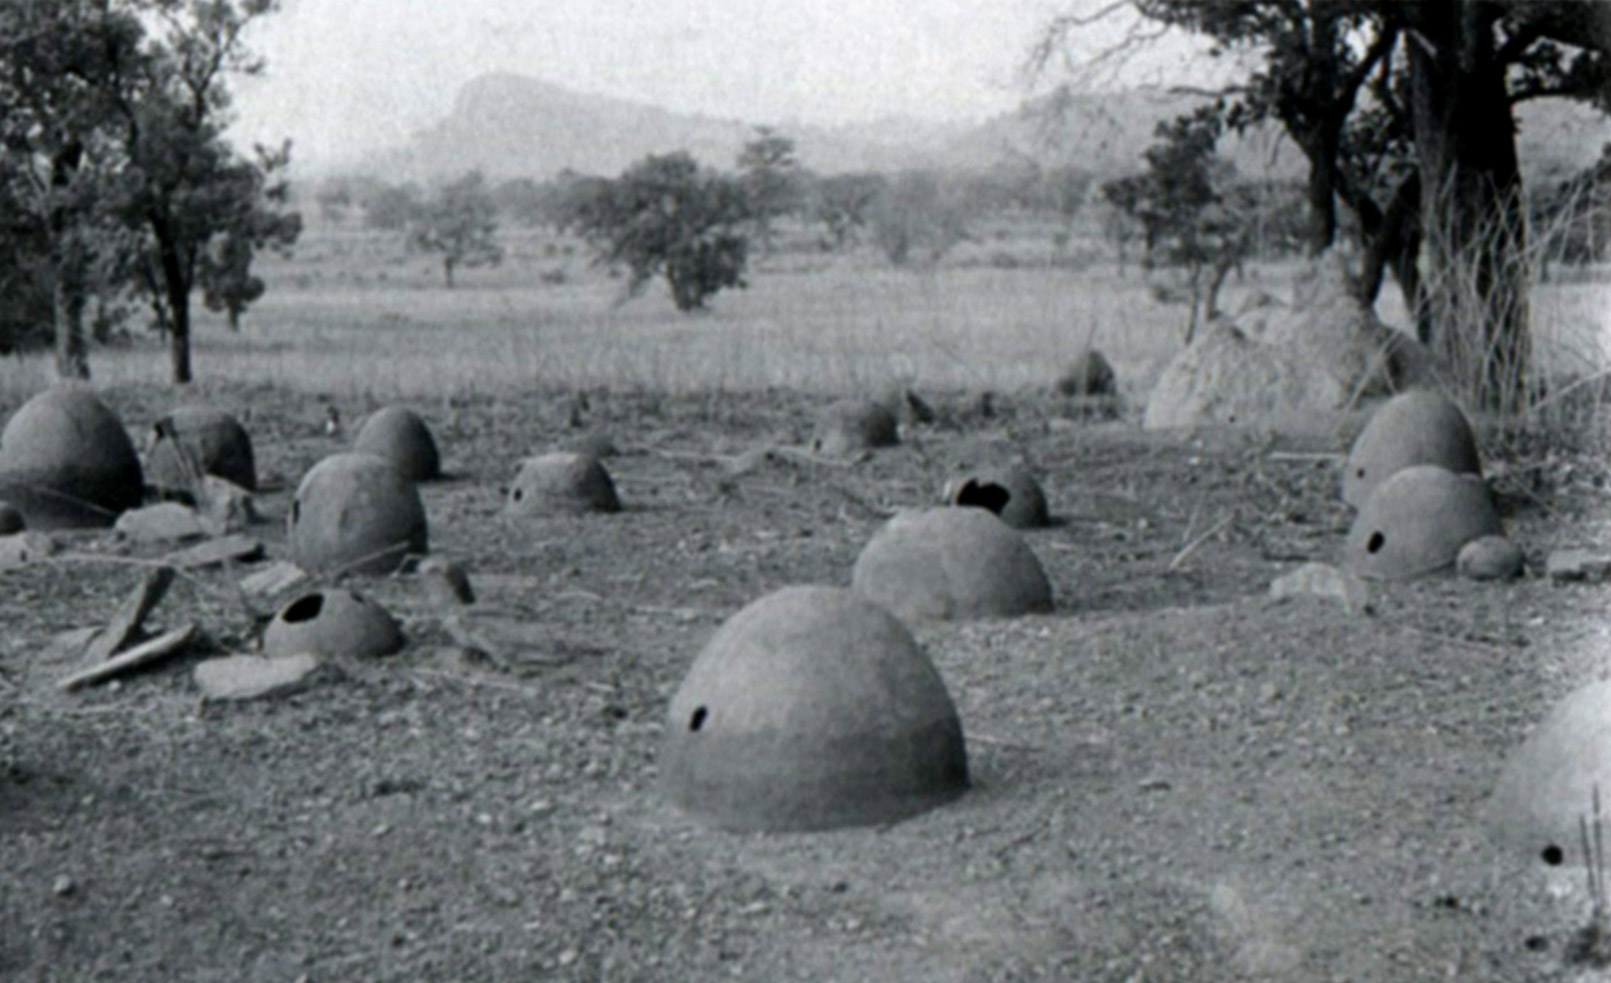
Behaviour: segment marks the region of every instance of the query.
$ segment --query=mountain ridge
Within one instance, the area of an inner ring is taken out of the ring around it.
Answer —
[[[612,177],[647,155],[685,149],[704,164],[728,170],[763,125],[793,140],[800,165],[822,174],[924,167],[945,170],[980,170],[1008,161],[1033,160],[1043,164],[1068,163],[1087,168],[1103,178],[1137,170],[1157,124],[1203,102],[1204,98],[1143,89],[1065,96],[1055,106],[1050,96],[1023,103],[1018,109],[977,123],[948,123],[901,117],[829,125],[794,122],[763,123],[675,111],[652,104],[581,92],[534,76],[498,71],[474,78],[459,89],[448,115],[415,133],[405,144],[364,158],[346,169],[398,181],[428,183],[478,169],[494,180],[526,176],[543,181],[564,170]],[[1525,106],[1520,141],[1525,159],[1554,161],[1567,168],[1586,166],[1596,158],[1601,141],[1611,140],[1611,125],[1599,116],[1599,139],[1586,138],[1582,147],[1570,145],[1593,111],[1581,106],[1545,107]],[[1274,125],[1243,135],[1227,135],[1220,149],[1247,176],[1294,178],[1306,172],[1302,156]]]

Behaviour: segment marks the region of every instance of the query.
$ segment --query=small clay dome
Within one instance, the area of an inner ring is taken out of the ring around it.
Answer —
[[[0,535],[10,535],[24,530],[26,524],[21,511],[8,502],[0,501]]]
[[[293,561],[311,573],[347,572],[382,575],[397,571],[407,555],[424,555],[428,550],[427,517],[416,486],[386,459],[363,453],[340,453],[324,458],[303,477],[288,515],[288,541]]]
[[[388,406],[372,414],[361,427],[355,440],[354,451],[374,454],[392,461],[406,477],[417,482],[435,480],[441,476],[439,451],[431,431],[419,415],[402,406]]]
[[[1049,523],[1049,514],[1044,492],[1031,474],[1020,467],[995,470],[988,470],[952,479],[946,486],[944,498],[948,505],[982,507],[992,512],[1008,525],[1016,529],[1041,528]]]
[[[1551,866],[1583,863],[1579,818],[1589,819],[1592,833],[1594,790],[1599,789],[1602,814],[1611,819],[1611,681],[1601,680],[1579,687],[1553,708],[1523,742],[1505,759],[1500,776],[1486,807],[1485,817],[1491,836],[1504,849]]]
[[[1356,508],[1362,508],[1373,490],[1383,481],[1405,467],[1422,464],[1435,464],[1457,474],[1468,473],[1480,474],[1481,468],[1475,439],[1469,423],[1459,407],[1441,393],[1421,388],[1397,395],[1379,407],[1354,442],[1343,473],[1342,498]]]
[[[1116,393],[1116,377],[1110,364],[1100,352],[1088,348],[1081,351],[1065,371],[1059,376],[1054,384],[1054,390],[1061,395],[1072,396],[1108,396]]]
[[[940,675],[903,625],[887,612],[841,587],[789,587],[753,602],[727,620],[701,651],[671,701],[658,761],[663,793],[681,809],[717,826],[745,830],[809,830],[892,822],[952,800],[964,792],[969,781],[961,723]]]
[[[811,452],[830,457],[847,457],[874,448],[898,445],[898,420],[888,407],[872,399],[847,399],[830,404],[818,416],[810,442]]]
[[[595,457],[575,452],[553,452],[524,460],[507,497],[506,510],[515,515],[549,514],[578,515],[591,512],[612,513],[620,511],[621,506],[611,477]]]
[[[88,389],[63,386],[47,390],[31,398],[12,417],[0,434],[0,494],[20,510],[28,527],[39,530],[109,526],[121,512],[142,504],[145,478],[136,450],[119,418]]]
[[[904,619],[1006,617],[1050,610],[1053,595],[1042,566],[1021,535],[984,508],[948,508],[902,511],[889,520],[864,547],[852,570],[853,589]]]
[[[1402,469],[1381,483],[1373,492],[1357,516],[1346,541],[1344,567],[1362,577],[1385,580],[1408,579],[1452,567],[1463,545],[1482,536],[1502,533],[1502,526],[1486,485],[1476,476],[1459,475],[1435,465],[1417,465]]]
[[[398,624],[383,607],[363,595],[350,590],[327,589],[300,596],[283,607],[264,629],[262,648],[265,655],[282,656],[309,653],[324,656],[372,657],[396,653],[406,642]]]
[[[215,475],[249,491],[257,490],[254,452],[249,434],[234,416],[224,411],[207,407],[181,407],[153,424],[155,439],[147,456],[145,471],[148,483],[161,491],[192,491],[200,475]],[[193,476],[186,456],[201,472]]]

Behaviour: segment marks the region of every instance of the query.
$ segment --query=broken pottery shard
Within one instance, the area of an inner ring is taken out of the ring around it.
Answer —
[[[1271,584],[1270,595],[1274,598],[1300,597],[1304,596],[1330,598],[1341,602],[1350,613],[1361,614],[1368,612],[1368,588],[1361,578],[1329,564],[1310,562],[1289,573],[1276,578]]]
[[[206,660],[194,668],[194,679],[206,698],[217,700],[246,700],[284,693],[301,687],[321,663],[314,654],[303,653],[276,657],[242,655]]]
[[[262,557],[263,545],[261,541],[248,536],[236,534],[207,541],[192,547],[169,554],[161,562],[179,569],[191,569],[218,564],[228,561],[250,561]]]
[[[282,559],[240,580],[240,586],[244,593],[250,595],[269,596],[286,591],[302,583],[308,578],[308,574],[294,563]]]
[[[1511,539],[1501,535],[1491,535],[1477,538],[1464,545],[1457,557],[1457,570],[1464,577],[1479,580],[1510,580],[1520,577],[1524,572],[1525,561],[1522,551]]]
[[[90,641],[85,650],[85,661],[92,664],[107,660],[135,637],[146,617],[162,600],[175,576],[175,570],[167,566],[160,566],[146,573],[139,585],[128,594],[116,614]]]
[[[201,492],[198,496],[197,509],[201,522],[210,534],[218,536],[241,532],[258,522],[252,492],[223,478],[207,474],[202,480]]]
[[[139,542],[173,542],[199,538],[208,534],[194,510],[175,502],[165,502],[123,512],[115,522],[114,529],[124,537]]]
[[[1611,554],[1594,552],[1582,549],[1563,549],[1550,552],[1546,562],[1546,571],[1552,581],[1602,581],[1611,576]]]
[[[5,536],[0,536],[0,570],[13,569],[25,566],[43,557],[51,555],[55,550],[54,542],[46,534],[35,531],[26,531]]]

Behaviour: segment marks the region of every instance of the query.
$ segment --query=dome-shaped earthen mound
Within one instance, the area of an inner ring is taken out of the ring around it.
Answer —
[[[1452,401],[1434,390],[1418,389],[1395,396],[1379,407],[1354,442],[1343,473],[1342,498],[1356,508],[1362,508],[1373,490],[1383,481],[1405,467],[1422,464],[1437,465],[1455,473],[1480,474],[1480,462],[1474,435],[1466,417]]]
[[[1365,503],[1349,532],[1345,547],[1345,568],[1362,577],[1384,580],[1408,579],[1452,567],[1465,544],[1482,536],[1502,533],[1502,526],[1486,485],[1475,476],[1462,476],[1435,465],[1417,465],[1402,469],[1380,484]]]
[[[613,481],[600,462],[590,455],[572,452],[553,452],[524,460],[507,496],[506,510],[515,515],[609,513],[619,512],[621,507]]]
[[[945,507],[901,512],[889,520],[864,547],[852,571],[853,589],[904,619],[1010,617],[1051,609],[1052,592],[1042,566],[1022,536],[986,509]]]
[[[1044,492],[1033,476],[1020,467],[996,470],[989,470],[952,479],[946,486],[944,497],[948,505],[980,507],[992,512],[1008,525],[1016,529],[1041,528],[1049,523],[1049,514]]]
[[[823,409],[816,420],[809,446],[813,453],[829,457],[848,457],[875,448],[898,445],[899,441],[897,418],[887,406],[870,399],[848,399],[833,403]]]
[[[121,512],[141,505],[144,489],[143,470],[132,441],[116,415],[88,389],[59,386],[34,396],[15,413],[0,434],[0,495],[17,507],[29,528],[38,530],[110,526]]]
[[[405,639],[398,624],[383,607],[363,595],[349,590],[329,589],[303,595],[284,606],[265,628],[262,645],[265,655],[282,656],[306,653],[335,657],[368,657],[392,654],[404,647]]]
[[[1503,850],[1553,866],[1565,863],[1580,866],[1584,863],[1579,818],[1588,819],[1592,836],[1594,790],[1598,787],[1603,817],[1611,818],[1611,682],[1602,680],[1577,688],[1553,708],[1523,742],[1506,757],[1497,783],[1484,811],[1489,833]]]
[[[1061,395],[1085,397],[1092,396],[1111,396],[1117,392],[1116,378],[1110,363],[1100,352],[1088,348],[1081,351],[1054,383],[1054,390]]]
[[[162,491],[192,491],[201,475],[215,475],[249,491],[258,490],[254,452],[250,436],[242,424],[227,411],[206,407],[180,407],[152,425],[155,436],[144,467],[147,483]],[[192,463],[200,473],[192,474]]]
[[[366,574],[387,574],[397,571],[408,555],[423,555],[429,550],[426,513],[416,486],[387,460],[371,454],[341,453],[324,458],[303,477],[288,515],[288,541],[294,563],[313,573],[350,572]]]
[[[940,675],[903,625],[886,611],[841,587],[789,587],[755,601],[726,621],[700,653],[671,701],[658,762],[663,793],[680,808],[717,826],[748,830],[810,830],[893,822],[959,797],[969,784],[962,727]]]
[[[439,450],[430,429],[418,414],[402,406],[388,406],[372,414],[361,427],[355,441],[354,449],[359,452],[370,453],[390,460],[407,477],[417,482],[435,480],[441,476]]]

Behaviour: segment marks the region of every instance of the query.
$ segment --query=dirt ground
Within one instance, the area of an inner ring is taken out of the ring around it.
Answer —
[[[1522,462],[1497,482],[1508,526],[1526,551],[1531,574],[1513,585],[1436,578],[1374,590],[1368,615],[1322,599],[1271,600],[1269,581],[1306,560],[1336,560],[1351,516],[1336,494],[1336,436],[1274,441],[1252,432],[1146,435],[1132,423],[1075,420],[1051,397],[1004,398],[987,418],[958,396],[900,446],[843,466],[778,453],[730,466],[745,450],[805,441],[817,401],[793,394],[677,398],[592,391],[420,406],[442,443],[451,480],[424,486],[433,553],[464,561],[480,596],[473,618],[519,639],[515,658],[493,665],[455,650],[413,576],[357,581],[403,620],[411,644],[397,657],[327,666],[304,691],[240,705],[202,702],[189,670],[202,655],[249,650],[267,604],[249,610],[231,586],[246,569],[185,575],[151,619],[155,628],[197,619],[208,643],[156,670],[70,694],[54,685],[81,662],[54,637],[107,618],[161,548],[122,544],[109,533],[64,535],[54,558],[0,577],[0,979],[215,981],[628,980],[887,981],[1544,980],[1596,972],[1573,954],[1589,912],[1527,863],[1501,858],[1485,837],[1481,811],[1504,757],[1557,696],[1606,669],[1611,585],[1554,585],[1542,576],[1543,557],[1557,546],[1611,546],[1611,471],[1602,457]],[[856,553],[894,508],[931,503],[959,469],[1017,461],[1041,473],[1056,523],[1027,535],[1057,593],[1051,615],[913,627],[950,688],[966,733],[973,788],[959,801],[895,825],[812,834],[735,834],[703,828],[656,794],[656,751],[667,701],[705,639],[724,618],[763,593],[794,583],[847,584]],[[248,420],[266,485],[257,534],[280,553],[283,513],[299,475],[343,442],[324,435],[320,401],[269,390],[200,393]],[[621,515],[513,520],[499,512],[518,457],[606,433],[620,452],[607,460],[627,507]],[[104,394],[136,432],[170,407],[171,392],[151,387]],[[350,422],[372,407],[340,405]]]

